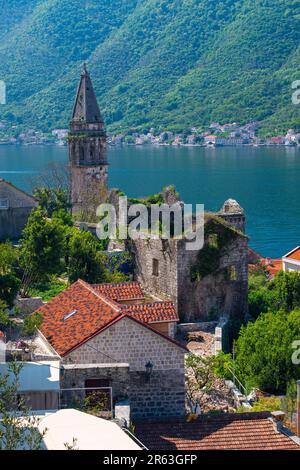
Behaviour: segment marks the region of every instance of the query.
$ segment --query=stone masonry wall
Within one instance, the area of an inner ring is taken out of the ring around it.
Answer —
[[[63,363],[69,364],[72,363],[99,363],[103,364],[108,363],[130,363],[130,371],[145,371],[145,364],[150,361],[154,364],[154,370],[173,370],[184,371],[184,350],[174,344],[129,318],[123,318],[63,358]]]
[[[177,263],[178,261],[178,310],[181,319],[186,322],[198,321],[217,320],[221,317],[226,316],[238,316],[243,318],[247,312],[248,276],[248,241],[246,237],[239,236],[221,253],[219,268],[217,272],[202,279],[203,280],[192,282],[191,280],[190,271],[197,258],[197,252],[187,252],[184,247],[183,243],[179,242]],[[236,276],[233,280],[229,275],[229,270],[233,268]]]
[[[185,351],[176,345],[157,334],[128,318],[123,318],[62,359],[63,364],[84,364],[101,363],[103,367],[106,364],[128,363],[130,366],[129,377],[126,383],[112,372],[112,387],[118,389],[114,394],[129,395],[132,417],[170,415],[179,416],[185,414],[185,376],[184,361]],[[147,379],[145,365],[150,361],[153,365],[153,370],[150,380]],[[78,383],[82,383],[86,373],[76,371],[76,375],[80,378]],[[102,371],[98,372],[102,379]],[[113,368],[113,365],[108,367]]]
[[[62,368],[61,377],[61,388],[84,388],[86,379],[93,379],[108,380],[112,388],[113,407],[117,403],[124,401],[129,401],[130,405],[130,411],[132,419],[143,417],[164,416],[177,416],[184,415],[185,411],[185,391],[184,374],[177,374],[176,371],[153,371],[149,380],[146,376],[145,371],[138,371],[130,372],[129,367],[120,367],[117,365],[112,364],[105,366],[86,367],[66,369]]]
[[[73,212],[85,215],[92,214],[95,219],[96,213],[96,209],[100,203],[104,201],[107,194],[107,180],[108,176],[107,169],[109,168],[104,163],[102,166],[88,167],[82,167],[72,166],[71,175],[71,186],[72,208]]]
[[[173,301],[177,307],[178,293],[177,268],[177,242],[173,240],[130,240],[128,243],[128,248],[133,255],[135,267],[135,279],[141,283],[145,287],[146,291],[163,299],[168,299]],[[158,260],[158,276],[153,275],[153,259]]]
[[[78,367],[74,368],[64,368],[62,365],[61,376],[61,388],[65,389],[74,388],[85,388],[85,384],[86,380],[91,379],[108,380],[112,387],[113,399],[114,404],[121,401],[129,399],[129,390],[130,386],[129,371],[129,366],[122,365],[122,366],[111,364],[92,367],[85,367],[82,364],[82,368]]]
[[[159,416],[183,416],[185,413],[185,380],[184,375],[171,370],[167,371],[154,371],[148,381],[145,377],[145,372],[130,372],[130,392],[131,414],[133,419],[135,418]]]
[[[191,282],[191,267],[196,263],[198,251],[186,251],[184,240],[175,241],[151,240],[138,240],[129,242],[128,247],[134,256],[135,266],[135,279],[141,283],[146,291],[162,298],[168,298],[173,301],[182,322],[192,322],[217,320],[225,315],[243,317],[247,312],[248,255],[248,239],[243,236],[238,236],[221,254],[219,268],[217,272],[204,278],[200,281]],[[153,259],[158,260],[158,276],[153,275]],[[230,269],[234,269],[236,276],[234,280],[228,276]]]

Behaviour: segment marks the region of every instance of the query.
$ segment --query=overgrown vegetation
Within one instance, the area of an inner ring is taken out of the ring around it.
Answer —
[[[43,301],[47,302],[67,288],[69,284],[65,280],[61,280],[55,276],[50,276],[48,280],[41,284],[37,283],[29,290],[30,297],[41,297]]]
[[[36,333],[37,330],[41,327],[42,323],[42,316],[39,312],[35,312],[35,313],[25,317],[23,327],[23,332],[26,336],[30,336]]]
[[[26,226],[24,229],[20,243],[20,266],[23,270],[22,283],[22,295],[27,296],[31,287],[39,282],[47,280],[49,275],[60,274],[63,272],[63,259],[66,247],[66,233],[63,225],[60,221],[48,218],[45,212],[40,207],[31,213]]]
[[[293,356],[296,352],[294,345],[294,341],[299,341],[300,335],[300,308],[289,312],[281,310],[261,314],[254,323],[249,323],[241,328],[240,334],[235,346],[236,350],[236,361],[235,365],[238,377],[247,387],[251,386],[259,388],[266,391],[277,393],[285,393],[289,381],[293,379],[298,379],[300,375],[300,366],[292,360]]]
[[[201,356],[193,354],[188,355],[186,359],[186,371],[187,401],[191,413],[196,414],[200,407],[201,411],[204,403],[205,396],[209,394],[213,389],[216,378],[231,378],[231,373],[232,361],[231,356],[221,352],[216,356]]]
[[[18,250],[16,250],[10,242],[0,243],[0,301],[7,307],[12,308],[14,300],[20,288],[21,283],[17,276],[18,271],[17,267],[18,265],[18,259],[19,255]]]
[[[51,189],[46,187],[42,187],[34,189],[34,196],[37,200],[41,208],[47,213],[48,217],[52,217],[54,213],[62,214],[66,212],[70,207],[68,191],[64,189],[59,188],[55,189]]]
[[[236,330],[234,371],[237,377],[249,392],[254,387],[270,393],[292,395],[291,382],[299,380],[300,372],[300,350],[299,346],[300,332],[300,275],[296,272],[280,272],[270,281],[264,267],[259,265],[251,274],[249,281],[249,311],[254,320],[242,326],[239,332]],[[289,404],[294,403],[289,397]]]
[[[191,278],[192,282],[199,281],[205,277],[216,272],[219,268],[221,256],[224,255],[227,246],[235,241],[239,234],[236,230],[228,226],[223,220],[212,215],[206,215],[204,231],[205,237],[205,242],[204,246],[197,256],[197,262],[191,269]]]
[[[296,272],[281,272],[277,274],[273,280],[268,280],[268,276],[264,268],[259,266],[253,271],[249,277],[249,293],[248,297],[249,305],[249,313],[253,318],[257,318],[261,313],[269,311],[284,310],[288,312],[300,307],[300,275]]]
[[[130,204],[143,204],[149,207],[152,205],[160,205],[166,202],[165,198],[169,196],[171,196],[175,201],[180,200],[180,194],[176,191],[176,187],[173,185],[169,185],[164,187],[163,187],[162,191],[156,194],[150,195],[144,198],[128,198],[129,205]],[[121,194],[124,195],[124,193]]]
[[[237,411],[239,413],[250,412],[277,411],[282,411],[282,402],[280,398],[275,396],[270,396],[272,397],[261,397],[258,401],[253,403],[251,408],[240,407]]]

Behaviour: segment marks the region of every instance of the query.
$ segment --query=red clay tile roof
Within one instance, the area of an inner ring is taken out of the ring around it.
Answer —
[[[174,306],[173,302],[157,302],[153,303],[149,303],[132,305],[127,305],[122,308],[123,312],[141,321],[148,323],[164,322],[168,322],[172,321],[175,322],[179,321],[179,319]]]
[[[38,312],[42,314],[43,318],[43,322],[40,330],[42,334],[52,346],[59,355],[63,356],[75,349],[108,326],[113,322],[118,320],[127,315],[140,323],[144,324],[165,321],[179,321],[174,306],[171,302],[159,302],[152,304],[128,305],[122,305],[110,299],[88,284],[83,281],[79,280],[39,309]],[[158,334],[171,341],[172,339],[155,331]],[[114,286],[111,284],[112,292]],[[120,284],[114,287],[119,288]],[[134,292],[138,292],[137,288]],[[177,345],[182,346],[176,342]],[[106,285],[105,289],[108,290]]]
[[[276,259],[266,258],[262,258],[261,260],[261,264],[265,267],[269,274],[269,275],[273,277],[283,269],[283,264],[282,259]]]
[[[258,262],[266,268],[267,272],[268,270],[269,275],[273,277],[274,276],[283,269],[283,264],[282,259],[277,259],[265,258],[260,255],[253,250],[249,248],[248,252],[249,268],[251,268],[255,270],[257,261]]]
[[[266,265],[266,268],[270,275],[273,276],[274,276],[283,269],[283,264],[281,259],[273,259],[275,260],[271,260],[271,263]]]
[[[291,253],[290,253],[285,257],[293,260],[300,261],[300,247],[295,248]]]
[[[43,335],[52,346],[58,354],[62,356],[79,344],[93,335],[102,328],[120,315],[121,309],[119,305],[95,292],[90,286],[83,281],[79,280],[53,299],[39,309],[38,312],[42,314],[43,318],[43,323],[40,330]],[[69,318],[66,317],[71,314]]]
[[[104,295],[109,298],[115,301],[140,300],[144,299],[144,294],[141,287],[140,283],[136,282],[123,282],[125,283],[107,284],[107,283],[92,285],[93,289],[97,292]]]
[[[281,433],[275,431],[274,425],[269,417],[269,413],[246,413],[242,414],[205,415],[201,416],[194,422],[188,423],[183,420],[168,420],[168,422],[160,422],[136,423],[135,433],[139,440],[150,450],[185,450],[189,451],[202,450],[300,450],[300,448],[293,440]]]

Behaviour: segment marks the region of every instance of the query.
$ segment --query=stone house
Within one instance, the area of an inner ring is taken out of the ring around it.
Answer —
[[[178,319],[174,306],[169,302],[142,303],[142,291],[137,283],[92,286],[80,280],[38,310],[44,319],[38,337],[59,356],[61,361],[61,389],[104,387],[110,390],[110,397],[114,405],[123,401],[129,401],[131,417],[172,416],[185,415],[185,376],[184,359],[187,349],[172,338],[174,327],[169,326],[175,324]],[[164,324],[169,324],[167,329],[171,336],[161,331]]]
[[[36,200],[31,196],[3,179],[0,179],[0,240],[5,240],[9,239],[14,240],[20,238],[22,232],[27,222],[30,213],[38,204]]]

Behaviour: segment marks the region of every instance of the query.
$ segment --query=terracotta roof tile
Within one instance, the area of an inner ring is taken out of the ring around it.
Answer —
[[[37,311],[43,315],[43,322],[40,330],[43,335],[59,355],[63,356],[83,343],[115,321],[126,315],[139,322],[146,324],[165,321],[178,321],[177,313],[172,302],[158,302],[151,304],[128,305],[119,304],[101,292],[108,292],[113,296],[122,294],[126,295],[128,289],[135,295],[139,295],[141,289],[138,283],[104,285],[103,289],[98,285],[93,287],[83,281],[79,280],[67,289],[43,306]],[[170,338],[162,334],[160,335],[170,340]]]
[[[79,280],[67,289],[39,309],[38,312],[42,314],[43,318],[43,323],[40,330],[43,335],[50,343],[57,353],[62,356],[116,318],[120,315],[121,309],[119,305],[95,292],[89,285]]]
[[[108,284],[106,283],[101,284],[97,284],[92,286],[95,291],[106,296],[111,299],[117,301],[136,300],[140,300],[144,299],[144,294],[141,287],[140,283],[136,282],[127,282],[123,283]]]
[[[275,431],[274,425],[269,417],[269,413],[246,413],[242,414],[206,415],[201,416],[194,422],[188,423],[183,420],[168,420],[168,422],[160,422],[136,423],[136,435],[141,442],[150,450],[248,450],[300,450],[300,448],[293,440],[281,433]]]
[[[283,263],[281,259],[276,259],[278,260],[272,260],[270,264],[266,265],[266,268],[270,275],[273,276],[274,276],[282,270],[283,270]]]
[[[159,322],[172,321],[176,322],[180,320],[179,319],[173,303],[171,302],[157,302],[153,303],[148,303],[132,305],[128,305],[123,307],[123,312],[140,320],[147,323],[154,323]]]
[[[286,254],[286,258],[292,259],[293,260],[300,261],[300,247],[296,247],[298,248],[295,248],[292,252],[287,255]]]

